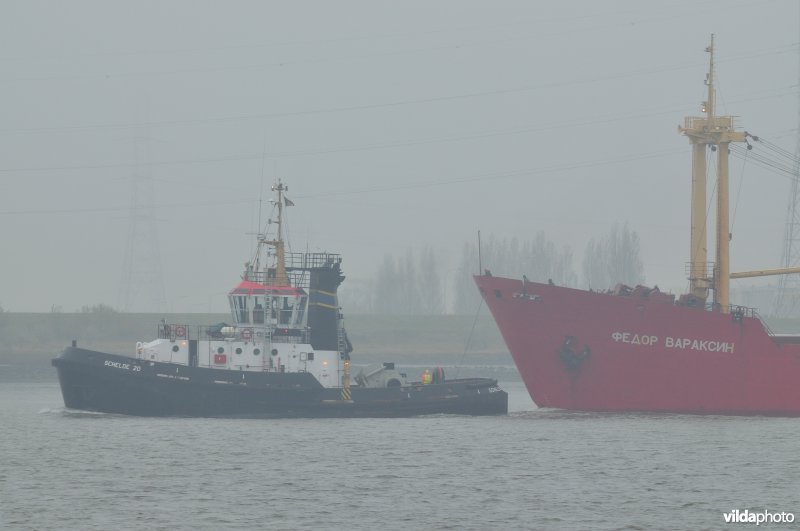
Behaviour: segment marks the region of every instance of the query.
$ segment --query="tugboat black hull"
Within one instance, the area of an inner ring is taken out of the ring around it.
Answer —
[[[423,385],[419,384],[385,388],[350,387],[349,400],[342,388],[324,388],[311,374],[302,372],[293,373],[223,370],[147,361],[73,347],[69,347],[51,363],[57,368],[65,406],[72,409],[143,416],[275,418],[361,417],[404,417],[434,414],[497,415],[507,414],[508,395],[497,386],[497,380],[482,378],[448,380],[439,384]]]

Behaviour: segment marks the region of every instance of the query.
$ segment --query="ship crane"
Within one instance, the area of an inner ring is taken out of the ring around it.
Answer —
[[[706,301],[709,289],[713,289],[715,307],[724,313],[730,312],[730,279],[783,274],[800,273],[800,267],[730,273],[729,177],[729,152],[731,143],[744,143],[749,145],[747,132],[736,130],[734,116],[716,116],[715,111],[714,54],[714,34],[706,50],[710,55],[708,74],[705,81],[707,88],[707,99],[701,105],[701,110],[706,116],[687,116],[678,131],[687,136],[692,146],[692,179],[690,261],[688,269],[691,295]],[[706,151],[710,147],[717,155],[717,190],[715,262],[710,267],[707,258],[706,196],[707,184]]]

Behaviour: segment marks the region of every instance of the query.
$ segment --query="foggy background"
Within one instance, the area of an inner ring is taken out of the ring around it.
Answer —
[[[68,311],[101,304],[133,311],[226,312],[226,293],[237,283],[258,231],[259,197],[270,198],[269,186],[280,177],[288,186],[291,249],[342,252],[347,290],[372,283],[387,255],[419,257],[432,248],[442,291],[452,290],[465,244],[477,236],[531,240],[541,231],[559,249],[570,247],[578,276],[586,244],[624,223],[639,235],[645,280],[664,289],[684,290],[689,247],[690,145],[676,130],[704,99],[710,33],[717,34],[717,113],[739,115],[739,127],[794,152],[798,119],[798,3],[794,1],[544,2],[409,1],[389,2],[26,1],[0,3],[0,307],[13,312]],[[780,267],[790,179],[731,157],[732,271]]]

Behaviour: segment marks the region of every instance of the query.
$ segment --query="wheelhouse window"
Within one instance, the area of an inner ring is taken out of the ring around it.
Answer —
[[[294,326],[300,327],[303,326],[303,323],[307,297],[305,296],[300,296],[296,298],[294,321]]]
[[[263,324],[265,315],[263,304],[263,297],[256,297],[253,310],[253,324]]]
[[[271,323],[277,322],[280,297],[268,297],[269,307],[269,318]]]
[[[291,299],[287,296],[281,298],[281,308],[279,316],[279,325],[291,325],[292,323],[291,317],[292,317],[294,302],[295,302],[293,297]]]
[[[234,312],[238,323],[249,323],[249,318],[247,306],[247,297],[242,295],[242,296],[233,296]]]
[[[268,295],[263,299],[264,307],[263,311],[259,306],[262,299],[258,298],[254,299],[256,305],[253,309],[253,323],[260,324],[264,322],[284,327],[298,328],[303,326],[305,316],[307,301],[307,295],[294,294]],[[262,318],[262,311],[264,321],[260,321]]]

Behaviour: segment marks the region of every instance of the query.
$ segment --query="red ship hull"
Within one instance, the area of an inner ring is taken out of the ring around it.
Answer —
[[[532,398],[537,406],[588,411],[623,411],[753,415],[800,416],[800,337],[773,337],[757,317],[717,312],[677,305],[659,293],[622,296],[490,276],[477,276],[475,281],[495,320]]]

